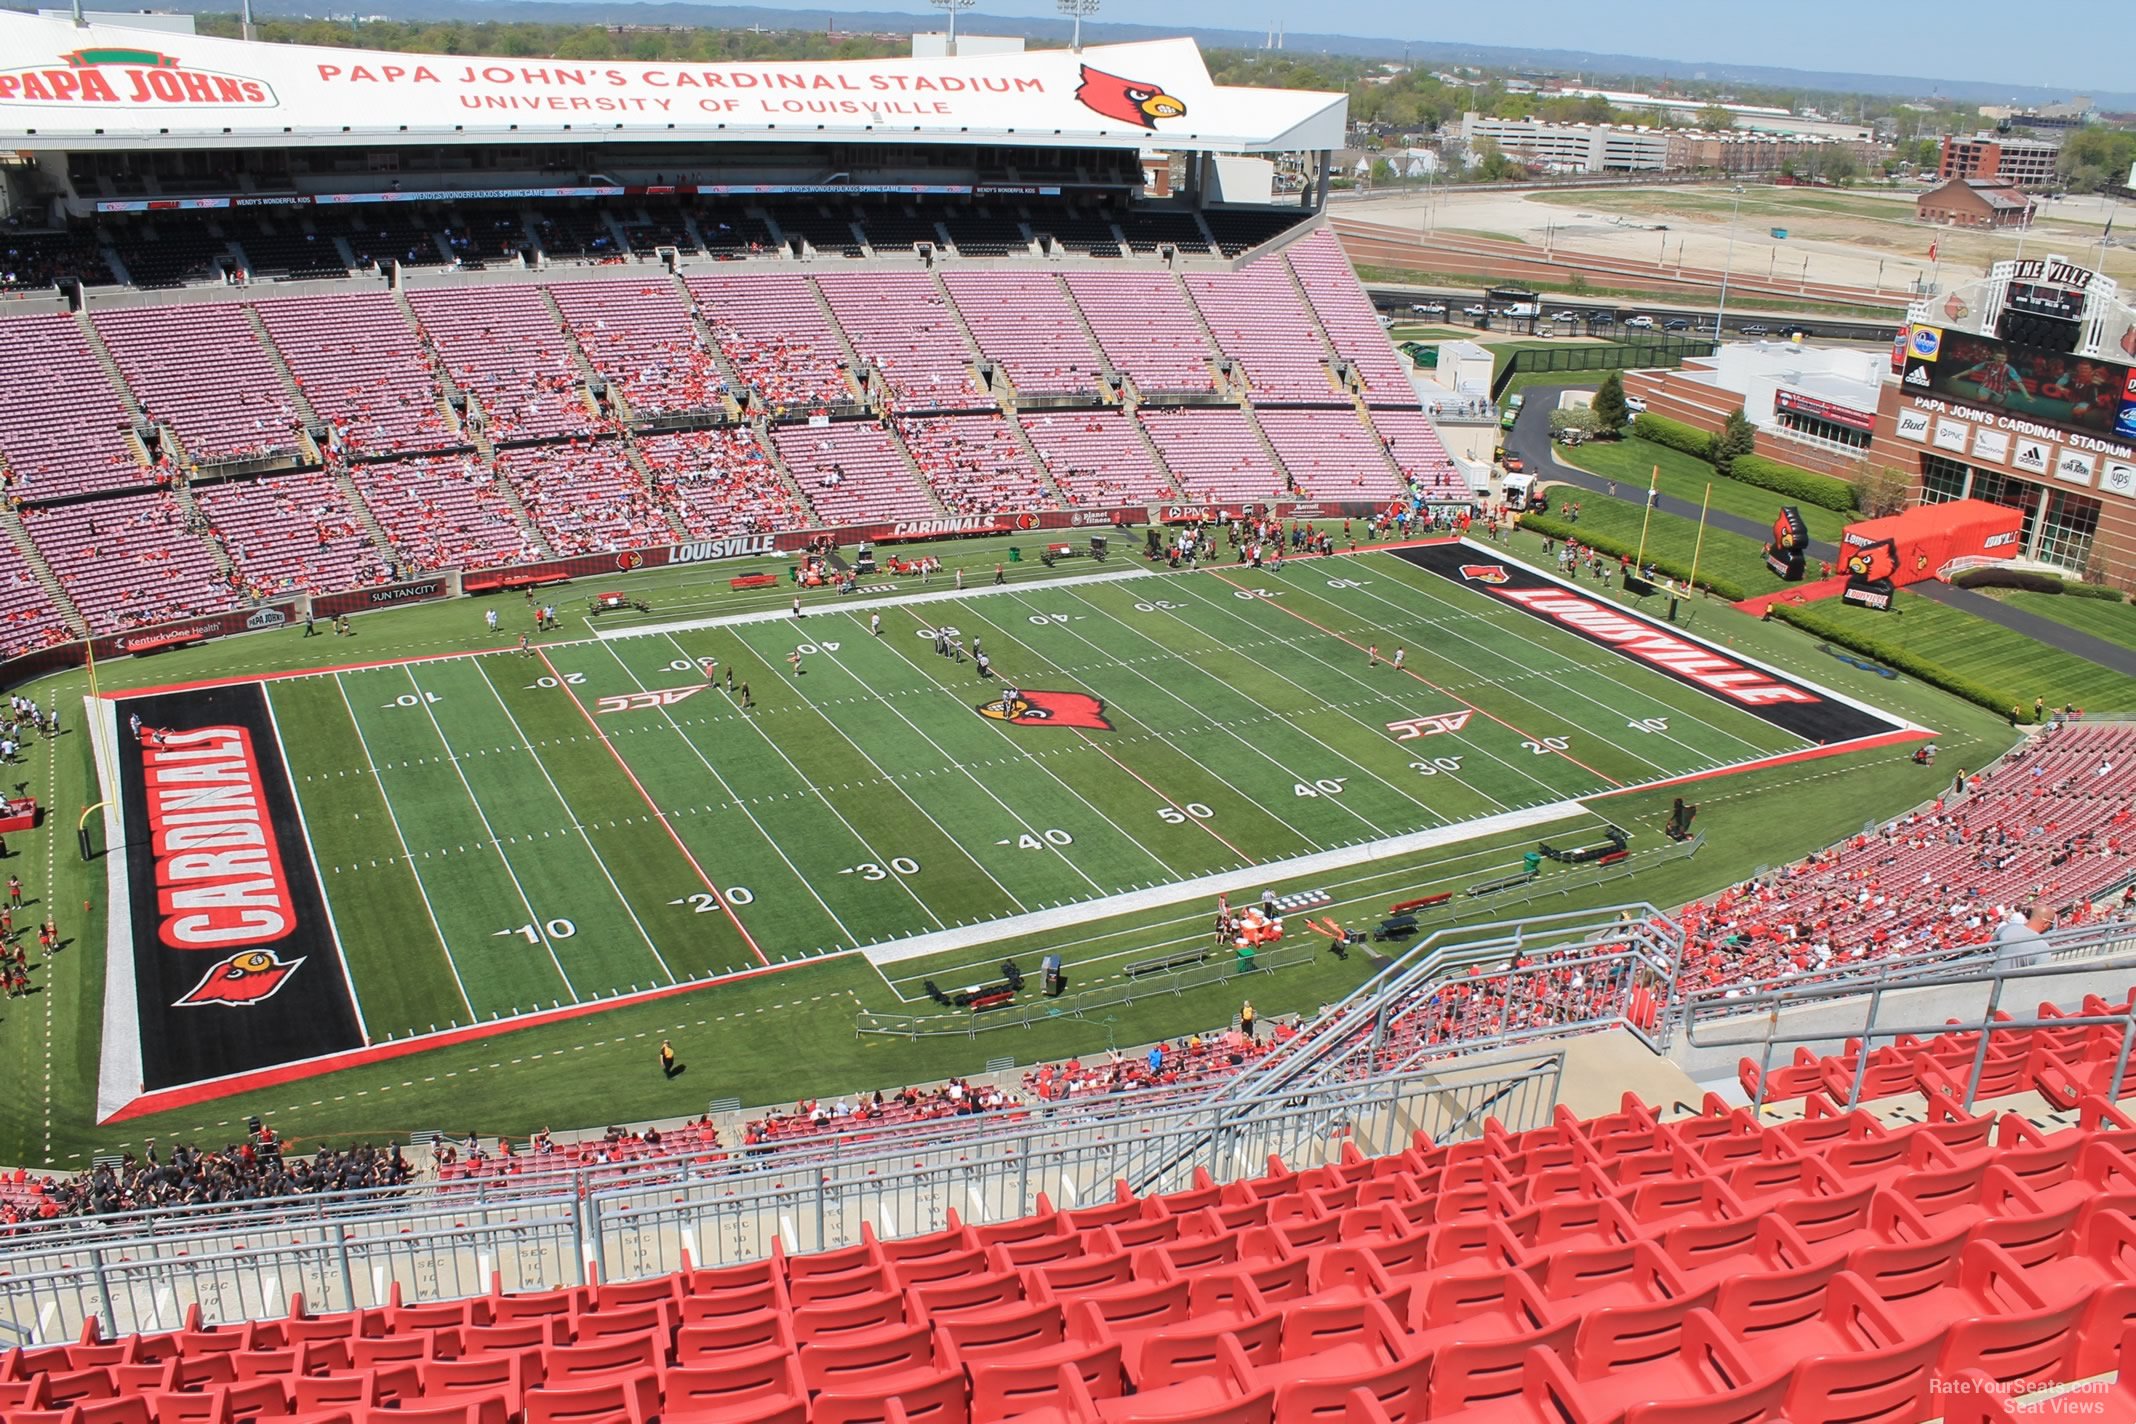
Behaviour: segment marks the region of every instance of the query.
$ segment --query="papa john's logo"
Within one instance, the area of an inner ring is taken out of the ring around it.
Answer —
[[[1017,725],[1114,730],[1105,715],[1103,701],[1086,693],[1023,690],[1010,693],[1007,697],[976,705],[976,710],[983,716]]]
[[[1504,585],[1510,583],[1510,575],[1502,565],[1461,565],[1459,572],[1465,580],[1493,585]]]
[[[271,86],[258,79],[187,67],[178,58],[157,51],[122,48],[85,48],[58,57],[58,62],[0,70],[0,106],[85,107],[178,107],[191,109],[274,108],[279,102]]]
[[[1159,85],[1115,75],[1084,65],[1081,69],[1081,82],[1075,96],[1084,105],[1102,116],[1147,129],[1155,128],[1157,120],[1182,117],[1188,112],[1184,102],[1167,93]]]
[[[270,951],[254,950],[234,955],[213,967],[194,988],[175,1002],[177,1006],[216,1004],[228,1006],[249,1005],[270,997],[280,990],[304,958],[283,961]]]

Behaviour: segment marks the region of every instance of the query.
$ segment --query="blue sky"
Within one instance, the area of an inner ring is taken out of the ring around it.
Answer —
[[[1264,30],[1281,19],[1290,30],[1630,54],[1686,62],[1711,61],[2039,85],[2074,92],[2132,90],[2127,43],[2132,15],[2127,0],[2060,0],[2056,3],[2012,6],[2005,0],[1657,0],[1522,0],[1508,5],[1450,5],[1421,0],[1335,5],[1280,3],[1276,0],[1180,0],[1149,8],[1108,0],[1098,18],[1145,24],[1175,23]],[[1024,15],[1056,15],[1054,0],[979,0],[981,12]],[[863,8],[918,9],[910,0],[861,0]],[[823,14],[826,7],[787,0],[755,2]]]

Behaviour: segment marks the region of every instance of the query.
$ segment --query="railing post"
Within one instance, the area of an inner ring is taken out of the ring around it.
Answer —
[[[574,1193],[583,1203],[582,1211],[573,1211],[574,1252],[579,1286],[592,1284],[598,1279],[602,1232],[597,1198],[586,1192],[582,1177],[574,1183]]]
[[[2107,1102],[2117,1102],[2120,1097],[2127,1065],[2132,1046],[2136,1046],[2136,1012],[2132,1012],[2125,1023],[2121,1050],[2114,1067],[2107,1096]]]
[[[1983,1012],[1981,1033],[1967,1081],[1962,1106],[1969,1115],[1973,1110],[1978,1087],[1983,1074],[1996,1014],[2006,981],[2002,973],[1997,973],[1992,981],[1987,1005]]]
[[[1880,983],[1871,993],[1869,1006],[1865,1018],[1853,1079],[1850,1085],[1846,1107],[1851,1110],[1859,1105],[1859,1097],[1862,1080],[1865,1075],[1873,1038],[1873,1027],[1879,1015],[1883,988]]]
[[[1761,1055],[1757,1092],[1751,1105],[1754,1113],[1760,1112],[1766,1100],[1766,1092],[1775,1042],[1779,1010],[1777,1004],[1768,1010],[1767,1036]]]
[[[354,1296],[353,1279],[346,1232],[333,1230],[344,1298],[345,1308],[353,1311],[358,1309],[359,1305]]]
[[[103,1249],[101,1245],[90,1247],[90,1262],[98,1294],[100,1318],[106,1328],[105,1339],[115,1339],[122,1334],[130,1333],[130,1327],[122,1326],[116,1317],[105,1266]]]

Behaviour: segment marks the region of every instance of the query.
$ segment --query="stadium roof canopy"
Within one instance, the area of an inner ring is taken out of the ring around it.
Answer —
[[[1143,148],[1183,151],[1264,152],[1332,149],[1342,144],[1347,100],[1342,94],[1217,86],[1191,39],[939,59],[694,64],[563,61],[427,55],[272,44],[162,33],[0,11],[0,147],[19,149],[122,149],[149,144],[206,147],[561,141],[923,142],[928,144]]]

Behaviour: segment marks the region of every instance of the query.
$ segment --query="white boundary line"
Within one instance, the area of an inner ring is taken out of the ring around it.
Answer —
[[[103,1122],[145,1091],[129,869],[126,849],[122,791],[115,764],[106,751],[115,747],[120,730],[118,701],[85,696],[83,728],[88,732],[101,785],[108,791],[104,808],[106,907],[105,983],[96,1103],[96,1121]],[[109,738],[97,734],[100,719],[108,723]]]
[[[846,600],[819,607],[810,617],[973,598],[994,593],[1008,594],[1069,584],[1092,584],[1146,578],[1170,571],[1144,567],[1132,567],[1100,574],[1069,575],[996,586],[987,584],[961,590],[953,588],[921,593],[900,593],[880,597]],[[667,636],[696,630],[768,622],[793,624],[805,629],[807,618],[795,619],[790,610],[769,609],[759,611],[595,631],[596,640],[607,641],[646,636]]]
[[[271,694],[265,684],[256,684],[258,694],[265,708],[281,762],[284,782],[289,791],[304,841],[304,855],[312,871],[326,918],[335,957],[340,963],[344,983],[351,1007],[355,1014],[364,1045],[371,1045],[372,1040],[357,991],[352,967],[348,963],[326,888],[325,878],[319,867],[315,848],[297,789],[293,769],[280,729]]]
[[[1366,861],[1421,852],[1457,842],[1545,824],[1589,811],[1579,800],[1565,800],[1381,840],[1358,843],[1108,897],[862,947],[870,963],[881,966],[1088,921],[1259,886],[1274,881],[1308,876]]]
[[[376,762],[340,675],[335,673],[333,680],[348,715],[351,728],[356,733],[373,784],[385,809],[403,860],[408,869],[456,986],[471,1021],[479,1021],[479,1014],[474,1010],[449,942],[443,932],[419,870],[408,844],[387,790],[383,773]]]

